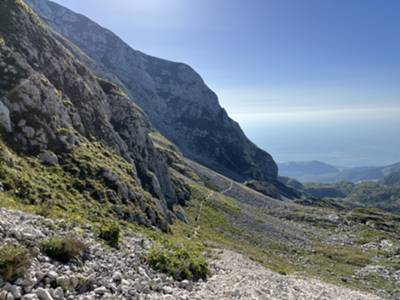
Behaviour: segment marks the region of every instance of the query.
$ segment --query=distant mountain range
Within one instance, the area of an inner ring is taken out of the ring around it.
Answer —
[[[334,183],[344,181],[353,182],[355,183],[365,181],[377,181],[381,180],[386,176],[392,173],[400,171],[400,163],[384,166],[344,168],[336,167],[326,163],[318,161],[309,161],[307,162],[295,162],[279,163],[278,166],[280,176],[284,176],[291,177],[304,183],[307,182]]]

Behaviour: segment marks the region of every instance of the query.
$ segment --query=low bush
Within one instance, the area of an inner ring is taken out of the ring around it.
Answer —
[[[7,245],[0,248],[0,276],[7,281],[13,281],[20,277],[22,277],[31,264],[31,256],[29,252],[25,247],[16,245]]]
[[[88,250],[87,245],[78,238],[73,236],[67,236],[65,237],[54,237],[44,241],[41,244],[41,249],[44,254],[53,259],[63,263],[69,263],[72,259],[77,258],[81,255]]]
[[[113,224],[109,225],[105,225],[99,228],[99,238],[103,239],[109,246],[116,248],[118,248],[120,236],[120,229],[118,225],[119,224]]]
[[[205,280],[209,274],[209,269],[205,258],[197,253],[190,253],[186,250],[175,247],[167,248],[159,246],[154,246],[149,251],[146,257],[148,264],[153,268],[169,275],[178,280],[183,280],[187,279],[196,281],[200,279]]]

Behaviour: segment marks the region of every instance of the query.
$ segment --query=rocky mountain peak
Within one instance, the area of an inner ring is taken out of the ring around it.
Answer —
[[[176,144],[187,157],[203,164],[230,177],[241,181],[254,179],[258,180],[277,181],[277,166],[270,155],[253,144],[245,135],[238,124],[228,117],[226,112],[219,104],[217,96],[213,91],[209,89],[200,76],[192,68],[185,64],[172,62],[147,55],[131,48],[113,33],[97,24],[86,17],[75,13],[59,5],[46,0],[28,0],[28,2],[51,28],[73,43],[89,57],[82,62],[99,75],[121,84],[125,90],[144,111],[148,116],[152,124],[164,135]]]
[[[162,221],[170,219],[169,211],[177,200],[175,188],[164,156],[155,149],[149,135],[152,129],[146,116],[118,86],[95,75],[58,41],[55,35],[23,1],[7,0],[0,3],[1,16],[0,21],[0,125],[1,139],[14,151],[22,155],[37,156],[44,164],[58,164],[69,172],[77,172],[82,177],[92,176],[99,177],[106,186],[113,188],[123,201],[133,201],[134,197],[133,185],[136,185],[150,193],[152,199],[147,206],[142,203],[141,208],[153,224],[161,225]],[[106,173],[117,175],[101,164],[83,172],[80,166],[74,171],[71,165],[78,163],[75,155],[77,149],[90,148],[97,143],[104,149],[110,149],[118,158],[129,164],[127,180],[131,185],[124,183],[121,178],[110,180]],[[99,196],[98,190],[92,194]],[[110,194],[100,198],[110,198]],[[147,224],[146,217],[141,220]]]

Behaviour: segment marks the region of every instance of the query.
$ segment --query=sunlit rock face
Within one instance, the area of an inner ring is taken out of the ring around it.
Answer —
[[[61,44],[56,36],[23,1],[5,0],[0,3],[0,140],[18,154],[37,157],[44,165],[58,165],[58,157],[73,157],[74,150],[86,143],[99,143],[110,150],[130,165],[129,175],[134,179],[136,184],[151,194],[152,200],[152,213],[156,208],[158,214],[163,214],[162,218],[149,218],[153,224],[165,229],[165,220],[169,220],[169,209],[176,203],[177,197],[166,160],[162,154],[156,150],[148,134],[153,130],[147,117],[139,107],[116,85],[95,75]],[[119,182],[114,182],[121,197],[128,201],[133,200],[133,191],[129,190]],[[100,176],[98,169],[91,176],[96,177]],[[79,170],[81,176],[85,178],[89,175],[84,174]],[[72,22],[76,19],[66,18]]]

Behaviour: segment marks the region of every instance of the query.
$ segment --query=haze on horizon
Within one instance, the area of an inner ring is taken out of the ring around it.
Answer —
[[[56,0],[56,2],[88,16],[103,26],[113,31],[134,48],[152,55],[189,64],[200,73],[206,82],[219,96],[221,103],[255,143],[270,152],[277,161],[320,160],[342,166],[380,165],[400,161],[400,140],[397,135],[400,128],[400,32],[400,1],[348,0],[328,1],[310,0],[299,1],[289,0],[221,0],[217,1],[171,0],[116,0],[112,2],[101,0]]]

